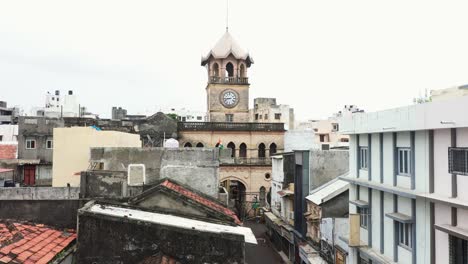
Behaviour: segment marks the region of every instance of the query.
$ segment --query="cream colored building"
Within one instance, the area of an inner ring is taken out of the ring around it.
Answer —
[[[271,161],[270,154],[284,151],[284,124],[280,122],[251,122],[251,114],[249,110],[249,91],[250,87],[247,70],[254,62],[248,53],[243,50],[227,30],[214,47],[202,60],[201,65],[206,67],[208,76],[206,89],[207,95],[207,108],[208,122],[178,122],[178,128],[180,145],[184,147],[216,147],[220,143],[226,148],[231,149],[232,156],[229,162],[220,162],[220,184],[228,190],[232,199],[241,215],[248,212],[250,204],[256,197],[261,204],[266,200],[266,194],[269,190],[271,178]],[[244,210],[239,210],[240,206],[244,206]]]
[[[294,113],[294,109],[287,105],[281,104],[277,104],[276,98],[254,98],[254,108],[250,110],[251,116],[250,118],[251,122],[270,123],[284,123],[285,127],[285,130],[293,130],[295,124]]]
[[[341,147],[349,147],[349,136],[341,133],[339,130],[339,124],[337,119],[331,118],[330,119],[320,120],[310,120],[306,122],[302,122],[298,124],[295,131],[288,131],[287,138],[288,136],[287,145],[288,145],[287,149],[290,149],[289,145],[295,146],[299,143],[301,139],[294,137],[296,131],[305,131],[310,132],[309,136],[313,137],[312,142],[311,148],[318,149],[323,149]]]
[[[53,147],[53,166],[52,187],[63,187],[69,185],[77,188],[80,184],[80,172],[88,169],[90,156],[90,148],[97,147],[141,147],[140,135],[136,134],[132,134],[114,131],[99,131],[90,127],[73,127],[69,128],[54,128]]]

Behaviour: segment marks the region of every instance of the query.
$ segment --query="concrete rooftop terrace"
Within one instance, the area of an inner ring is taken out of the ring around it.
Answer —
[[[256,238],[250,228],[235,226],[221,225],[182,217],[171,215],[145,211],[108,205],[102,205],[97,203],[85,209],[83,208],[80,210],[85,210],[97,214],[114,217],[130,219],[145,222],[154,223],[167,226],[189,230],[221,234],[226,233],[244,236],[245,242],[252,244],[257,244]]]
[[[468,127],[468,118],[467,114],[468,108],[468,95],[450,99],[413,105],[381,111],[368,113],[356,113],[349,117],[339,119],[340,133],[347,134],[378,133],[388,132],[411,131],[434,129],[442,129],[458,127]]]

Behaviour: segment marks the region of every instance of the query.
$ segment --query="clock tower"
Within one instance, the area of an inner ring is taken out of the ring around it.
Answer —
[[[206,67],[208,75],[208,82],[206,87],[207,97],[207,111],[209,122],[249,122],[249,84],[247,74],[247,69],[254,63],[249,54],[242,49],[227,30],[226,32],[206,56],[202,58],[201,65]]]

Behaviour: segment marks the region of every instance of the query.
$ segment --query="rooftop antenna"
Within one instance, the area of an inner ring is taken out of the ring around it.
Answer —
[[[229,18],[229,0],[226,0],[226,32],[228,32],[228,30],[229,24],[228,26]]]

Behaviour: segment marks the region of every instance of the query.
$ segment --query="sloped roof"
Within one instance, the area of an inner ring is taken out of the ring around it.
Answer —
[[[171,180],[165,179],[160,185],[170,189],[194,201],[224,214],[228,216],[233,219],[236,224],[242,224],[238,217],[233,211],[226,207],[218,203],[200,195],[180,185],[170,181]]]
[[[56,257],[60,253],[73,244],[76,238],[76,234],[74,230],[67,230],[66,232],[50,228],[43,225],[37,224],[7,223],[0,221],[0,263],[48,263]]]
[[[244,51],[237,42],[227,30],[224,35],[218,41],[208,54],[202,58],[202,66],[206,65],[211,56],[217,59],[222,59],[226,58],[231,54],[237,59],[247,60],[247,66],[249,67],[253,62],[248,53],[248,52]]]
[[[330,200],[344,192],[349,189],[349,183],[338,178],[336,178],[331,181],[330,181],[323,185],[313,190],[312,191],[309,196],[306,197],[306,199],[312,202],[317,205],[319,205]]]
[[[182,197],[194,205],[202,210],[212,214],[217,215],[222,217],[224,221],[232,222],[236,224],[241,225],[242,223],[234,212],[219,201],[212,197],[199,192],[172,179],[163,179],[158,182],[154,184],[153,187],[134,197],[129,200],[130,204],[138,204],[152,196],[154,194],[162,191],[167,194],[171,194],[177,197]]]

